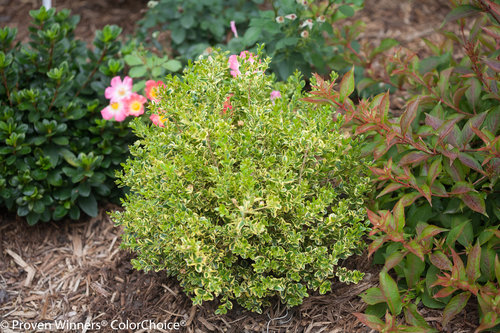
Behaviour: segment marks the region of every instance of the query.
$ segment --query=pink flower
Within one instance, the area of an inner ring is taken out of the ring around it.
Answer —
[[[233,77],[237,77],[240,73],[239,68],[240,65],[237,58],[237,55],[231,55],[229,58],[229,67],[231,70],[230,72]]]
[[[233,106],[231,104],[231,100],[230,102],[231,97],[235,94],[229,94],[229,95],[226,100],[224,104],[223,105],[223,109],[222,114],[225,115],[229,109],[232,115],[232,110]]]
[[[146,84],[145,91],[146,96],[151,100],[156,102],[159,101],[158,96],[158,89],[165,86],[165,84],[161,81],[148,80],[145,84]]]
[[[118,101],[112,101],[109,106],[108,106],[101,111],[101,114],[103,118],[107,120],[111,120],[114,119],[115,121],[122,122],[127,116],[125,105],[121,100],[116,100]]]
[[[255,61],[254,56],[255,55],[247,50],[240,52],[240,58],[244,59],[249,62],[252,63]]]
[[[144,96],[134,93],[133,92],[130,96],[123,100],[127,114],[128,115],[138,116],[144,113],[144,104],[147,100]]]
[[[233,33],[236,39],[237,37],[238,39],[238,35],[235,23],[235,21],[230,21],[230,26]]]
[[[113,102],[119,100],[129,97],[132,93],[132,79],[127,76],[123,79],[123,83],[119,76],[115,76],[111,81],[111,86],[106,88],[105,93],[105,97]]]
[[[160,127],[165,127],[163,121],[162,117],[157,114],[154,114],[150,116],[150,120],[152,121],[154,125],[156,125]]]
[[[281,94],[280,91],[274,90],[273,90],[270,95],[271,102],[272,101],[273,101],[278,98],[281,98]]]
[[[291,14],[289,14],[284,17],[291,20],[292,20],[292,21],[296,19],[297,17],[297,15],[293,13]]]

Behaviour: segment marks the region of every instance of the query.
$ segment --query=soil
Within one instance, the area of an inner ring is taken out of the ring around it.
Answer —
[[[300,306],[286,311],[278,302],[259,315],[237,307],[224,316],[213,315],[217,305],[216,301],[206,303],[201,307],[193,305],[174,278],[169,278],[162,272],[144,272],[133,269],[130,261],[135,256],[119,248],[121,229],[115,226],[106,212],[119,207],[107,206],[101,208],[98,218],[84,218],[79,221],[61,221],[29,227],[23,219],[6,212],[0,214],[0,320],[40,323],[63,320],[73,323],[99,324],[104,332],[113,331],[110,323],[133,323],[148,320],[158,323],[170,322],[184,325],[178,331],[185,332],[373,332],[357,321],[352,313],[364,311],[365,305],[357,295],[376,284],[379,267],[372,266],[366,256],[350,258],[345,265],[367,272],[365,279],[357,285],[334,284],[332,291],[326,295],[312,295]],[[396,38],[403,45],[422,55],[429,54],[422,37],[437,41],[442,37],[435,31],[449,10],[447,0],[366,0],[365,9],[355,15],[367,23],[367,28],[361,38],[374,43],[386,37]],[[67,8],[82,17],[75,35],[88,42],[92,42],[96,30],[107,24],[119,24],[124,30],[124,35],[133,33],[135,24],[145,11],[147,1],[135,0],[104,1],[100,0],[54,0],[53,5],[58,9]],[[37,9],[42,0],[0,0],[0,25],[19,28],[19,40],[27,40],[28,10]],[[441,327],[442,311],[422,309],[421,313],[430,324],[443,332],[472,332],[478,321],[477,305],[471,304],[445,328]],[[152,330],[138,330],[130,328],[119,328],[120,332],[144,332]],[[176,332],[166,328],[156,327],[158,332]],[[0,332],[19,332],[15,329],[0,328]],[[85,332],[94,330],[85,328],[77,330]]]

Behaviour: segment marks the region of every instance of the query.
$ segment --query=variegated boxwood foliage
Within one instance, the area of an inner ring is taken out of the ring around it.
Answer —
[[[239,58],[239,75],[230,75],[227,55],[216,53],[186,69],[182,77],[168,77],[159,102],[152,106],[152,113],[160,114],[164,128],[133,120],[132,126],[140,139],[131,148],[131,157],[118,177],[120,185],[130,187],[130,193],[124,201],[124,211],[113,213],[113,219],[124,228],[122,247],[134,250],[138,256],[132,263],[136,269],[166,271],[168,275],[177,277],[196,305],[220,296],[219,313],[225,313],[235,300],[245,308],[259,312],[276,296],[289,307],[300,304],[310,291],[329,292],[334,276],[345,282],[358,282],[364,274],[338,266],[340,261],[363,249],[362,237],[367,229],[365,220],[364,197],[370,187],[359,151],[360,142],[344,135],[340,132],[341,119],[334,121],[328,107],[307,104],[301,100],[304,83],[297,73],[285,83],[276,84],[272,76],[264,75],[270,59],[260,60],[244,52]],[[269,98],[273,89],[279,89],[282,98]]]

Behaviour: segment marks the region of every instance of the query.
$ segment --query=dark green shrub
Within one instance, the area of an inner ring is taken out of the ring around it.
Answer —
[[[139,26],[137,37],[141,40],[153,45],[160,50],[172,50],[174,57],[179,55],[187,59],[193,59],[204,51],[207,47],[225,43],[231,20],[240,28],[247,28],[250,17],[256,14],[257,7],[263,0],[244,1],[240,0],[206,0],[202,1],[190,0],[161,0],[148,2],[149,8],[144,18],[138,22]],[[169,37],[166,43],[160,42],[159,33],[168,32]]]
[[[183,78],[168,76],[159,103],[153,105],[153,113],[159,114],[164,122],[164,127],[151,126],[139,121],[131,123],[139,139],[131,148],[132,156],[119,174],[119,183],[132,189],[123,204],[125,211],[113,213],[113,219],[125,228],[122,245],[137,252],[137,258],[133,262],[134,268],[148,270],[166,270],[168,275],[177,277],[195,304],[221,296],[220,314],[231,308],[233,299],[249,310],[258,311],[269,303],[270,297],[277,296],[288,306],[299,305],[310,290],[330,291],[330,279],[336,276],[343,282],[358,282],[363,274],[337,266],[339,261],[362,249],[365,224],[364,197],[369,187],[363,162],[359,155],[360,142],[345,136],[340,132],[340,120],[334,123],[327,107],[310,107],[300,100],[304,84],[296,74],[272,93],[274,83],[272,77],[264,75],[269,61],[259,59],[247,53],[231,59],[239,63],[238,72],[231,76],[226,55],[215,53],[185,70]]]
[[[80,209],[92,217],[97,214],[97,200],[115,198],[120,192],[114,187],[114,171],[126,157],[129,145],[133,137],[126,123],[109,122],[102,119],[100,111],[105,106],[104,89],[109,83],[110,79],[122,70],[124,63],[115,59],[122,45],[116,40],[122,29],[115,26],[107,26],[96,34],[93,50],[88,49],[83,42],[74,39],[73,32],[79,19],[65,10],[56,13],[54,9],[47,10],[43,7],[39,10],[29,12],[33,19],[29,44],[14,43],[17,30],[6,28],[0,30],[0,205],[16,211],[19,216],[26,216],[28,223],[33,224],[40,220],[58,220],[67,215],[74,219],[80,217]]]
[[[326,76],[332,69],[338,71],[352,67],[344,59],[342,55],[347,46],[359,50],[359,44],[353,39],[357,36],[351,35],[349,28],[339,28],[341,20],[354,15],[356,10],[363,8],[364,0],[331,0],[327,1],[289,0],[279,0],[277,1],[269,1],[270,10],[260,10],[257,16],[250,19],[249,28],[242,33],[240,38],[232,38],[227,46],[230,51],[238,53],[242,50],[247,49],[251,51],[257,49],[259,45],[265,44],[265,54],[272,58],[270,67],[280,80],[284,80],[298,69],[308,78],[313,71]],[[353,26],[357,26],[361,22],[356,22]]]
[[[192,59],[205,52],[208,47],[217,46],[237,54],[244,50],[256,50],[259,45],[265,45],[264,53],[273,59],[270,67],[280,80],[284,80],[298,69],[308,78],[313,71],[326,75],[333,69],[338,71],[350,68],[344,53],[351,55],[351,50],[359,57],[360,46],[355,39],[359,33],[360,20],[353,25],[339,28],[339,20],[353,16],[355,12],[363,7],[364,0],[331,0],[327,1],[291,0],[261,1],[220,0],[200,1],[161,0],[149,2],[151,6],[144,19],[139,22],[140,26],[137,35],[140,40],[150,41],[160,50],[172,50],[174,56],[180,55],[183,60]],[[236,31],[231,32],[230,21],[234,21]],[[382,48],[390,44],[386,41]]]
[[[361,296],[369,305],[366,314],[356,314],[362,322],[374,329],[386,332],[436,332],[418,312],[417,307],[421,303],[426,307],[443,309],[442,329],[466,306],[469,299],[476,299],[480,309],[480,320],[476,332],[490,329],[500,324],[500,211],[499,207],[500,197],[500,67],[498,46],[500,42],[500,6],[488,0],[474,1],[456,1],[445,22],[458,20],[461,32],[466,30],[465,18],[476,16],[469,34],[445,32],[447,40],[440,45],[429,44],[436,55],[420,61],[414,54],[398,52],[388,64],[387,72],[393,85],[407,90],[413,93],[401,117],[388,115],[389,103],[388,93],[377,96],[371,101],[362,100],[357,106],[347,102],[340,86],[340,93],[328,90],[329,84],[324,82],[317,87],[315,102],[329,101],[352,122],[356,134],[366,134],[366,152],[372,153],[377,165],[371,169],[380,190],[368,216],[373,226],[370,254],[375,253],[375,262],[385,264],[380,276],[380,287],[370,289]],[[406,323],[396,318],[403,313]],[[397,281],[388,274],[393,269]],[[456,44],[462,49],[456,52]],[[385,322],[380,319],[385,313]]]

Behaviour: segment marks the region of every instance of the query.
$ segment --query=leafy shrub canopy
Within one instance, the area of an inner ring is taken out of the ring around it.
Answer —
[[[107,26],[96,34],[93,50],[88,49],[83,42],[76,40],[73,33],[78,21],[78,16],[71,16],[68,10],[59,11],[42,9],[30,12],[34,22],[30,29],[30,43],[22,45],[14,42],[17,30],[6,27],[0,31],[0,205],[17,210],[18,216],[25,216],[31,225],[39,221],[58,220],[68,215],[74,219],[79,219],[81,209],[88,215],[97,215],[97,201],[104,198],[109,199],[118,196],[114,182],[114,169],[124,160],[133,136],[126,123],[118,124],[101,119],[100,108],[104,103],[104,89],[111,77],[122,71],[123,64],[115,58],[122,45],[116,40],[122,30],[116,26]]]
[[[182,78],[168,77],[160,94],[160,101],[152,107],[164,121],[164,127],[151,126],[136,120],[131,124],[140,139],[130,148],[132,156],[118,175],[120,184],[132,188],[124,203],[125,211],[113,213],[113,219],[125,228],[122,245],[137,252],[137,259],[132,262],[137,269],[164,270],[170,275],[177,276],[186,292],[190,294],[195,304],[222,296],[218,312],[223,313],[232,308],[232,298],[246,308],[255,311],[268,304],[270,296],[278,296],[288,307],[300,304],[310,288],[324,293],[330,290],[330,279],[336,276],[343,282],[358,282],[362,277],[362,273],[337,266],[339,261],[362,249],[361,237],[366,231],[364,197],[370,186],[365,175],[365,166],[359,154],[359,142],[343,135],[339,130],[341,121],[333,121],[329,108],[308,106],[301,101],[303,84],[297,74],[279,86],[280,94],[273,90],[273,77],[264,75],[269,61],[244,53],[237,57],[239,73],[231,76],[226,55],[217,53],[186,68]]]

